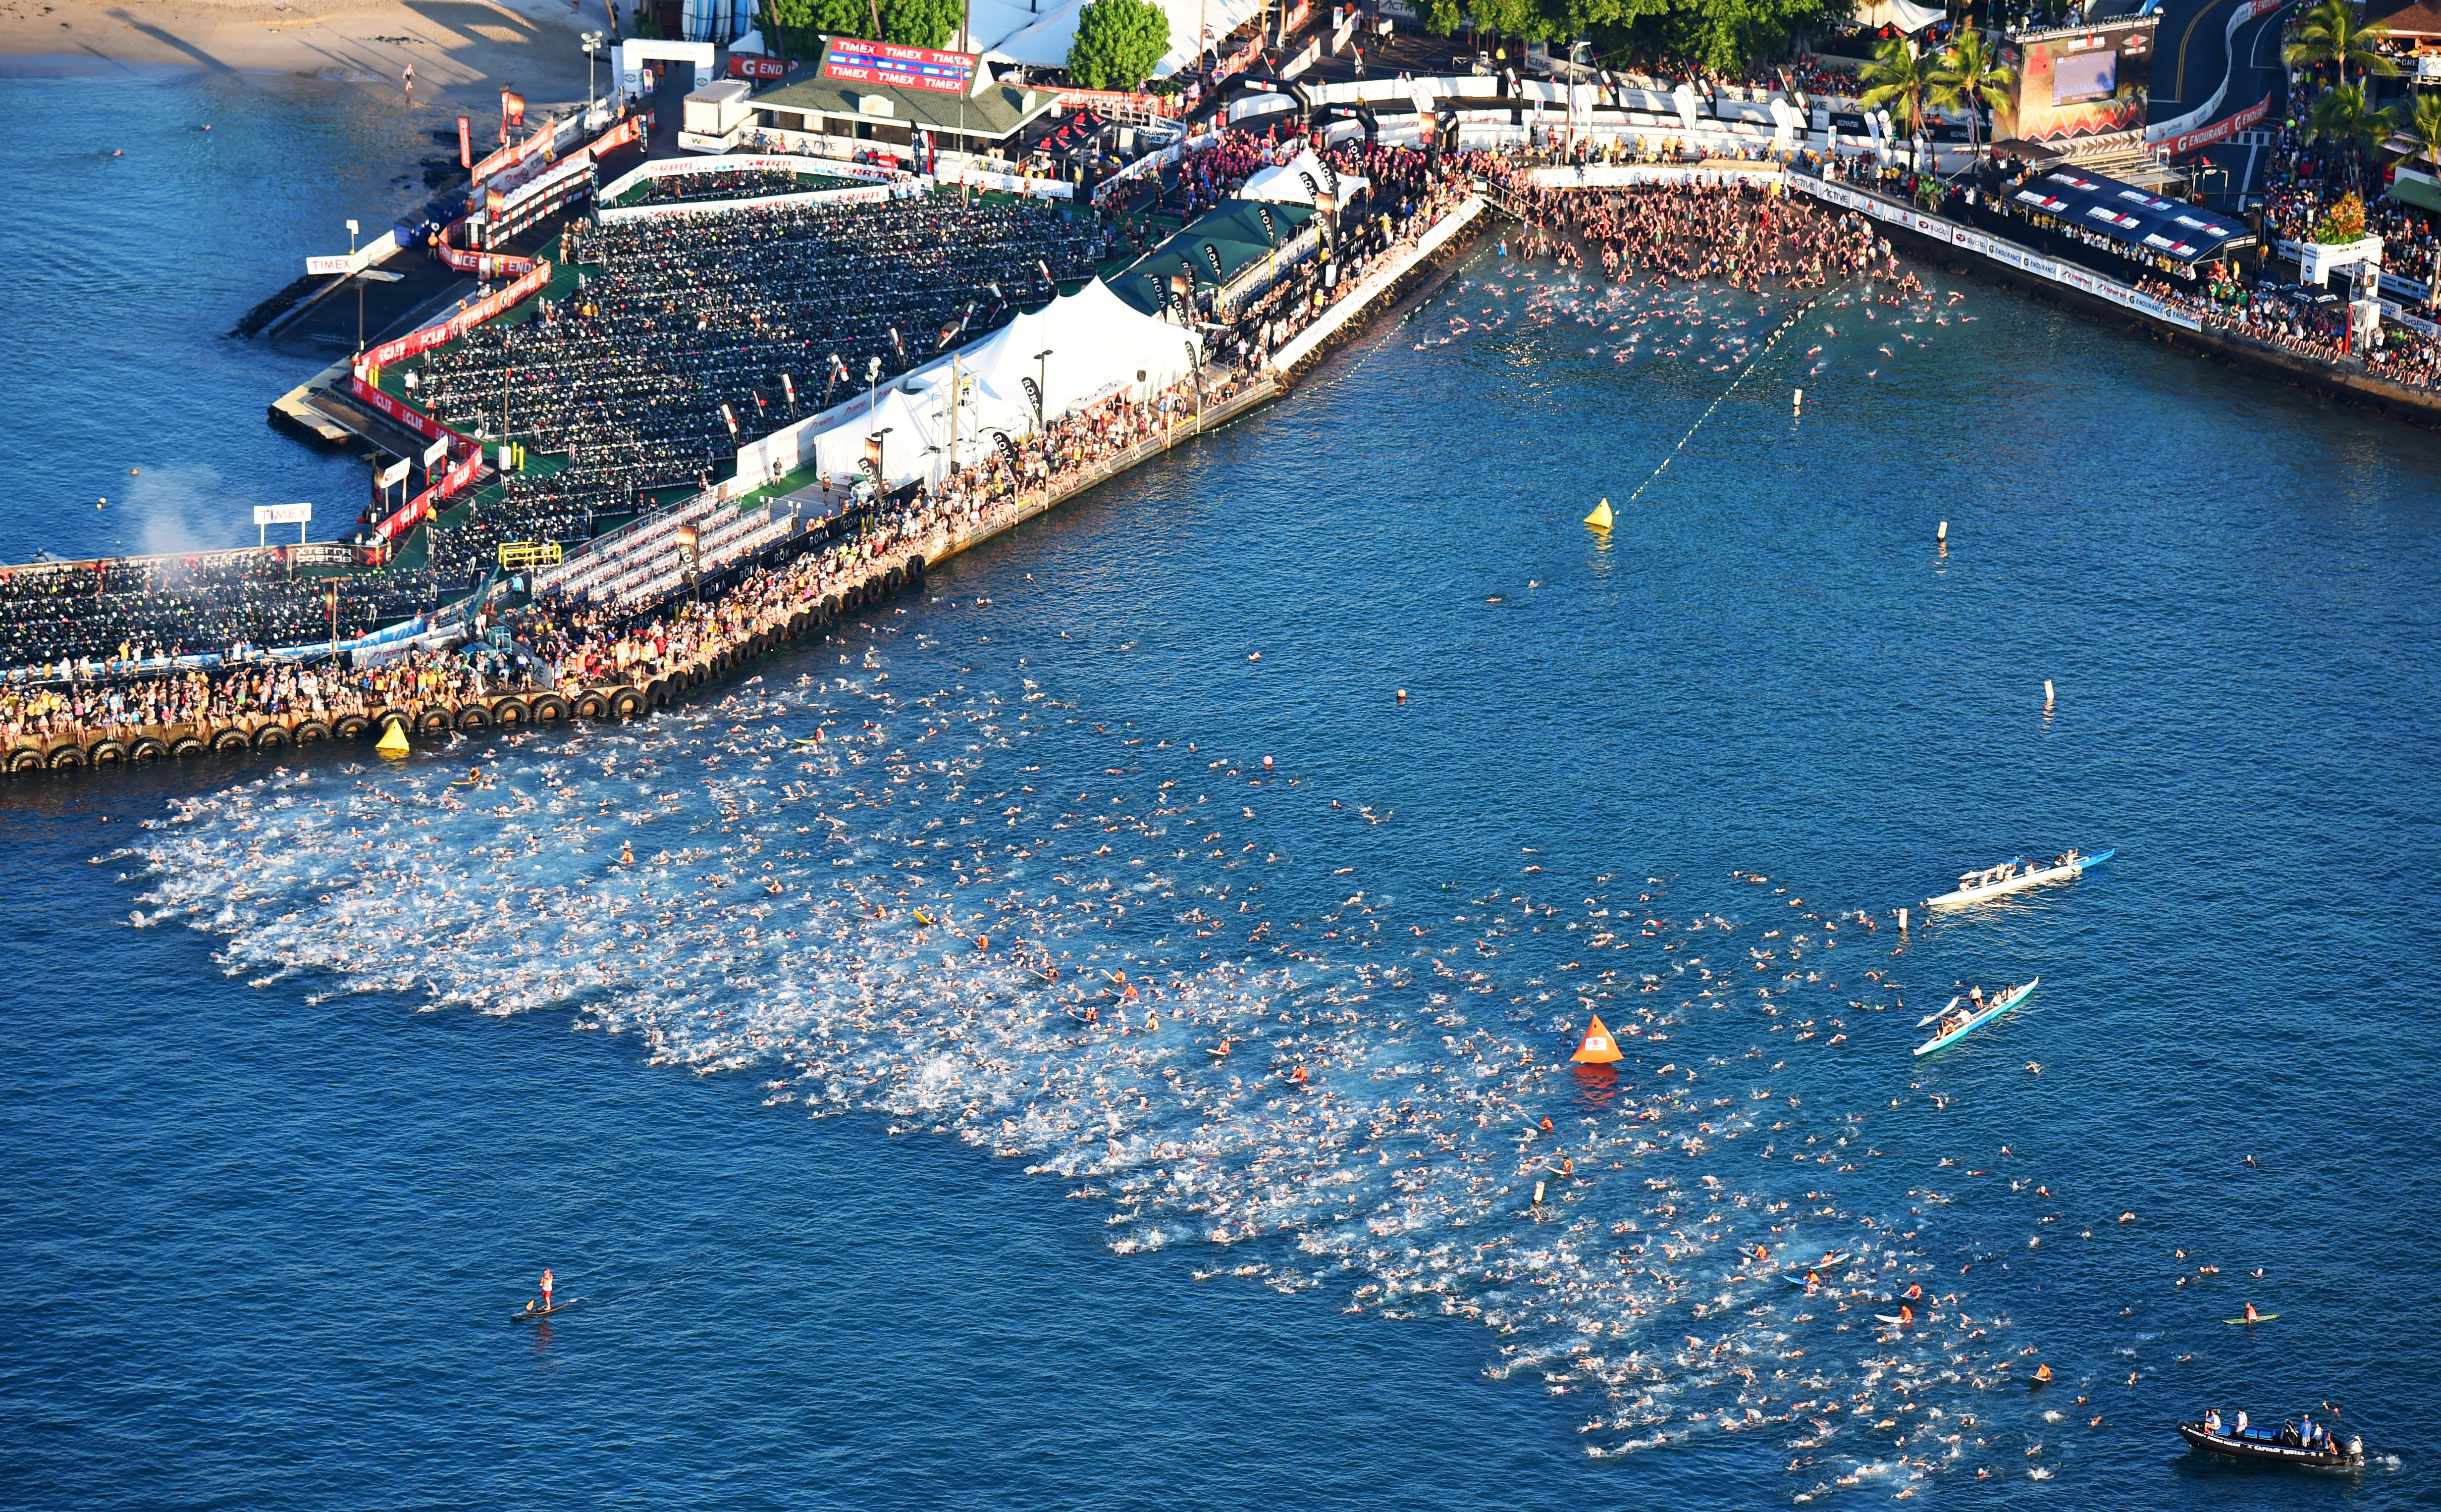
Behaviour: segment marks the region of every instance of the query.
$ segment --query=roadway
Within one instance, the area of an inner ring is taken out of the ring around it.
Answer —
[[[2226,30],[2231,13],[2243,0],[2166,0],[2161,9],[2151,88],[2150,119],[2157,121],[2179,117],[2206,103],[2226,76],[2229,86],[2211,120],[2223,120],[2268,99],[2270,105],[2260,124],[2190,156],[2210,204],[2234,211],[2247,197],[2260,197],[2272,133],[2280,126],[2285,104],[2286,70],[2278,59],[2282,30],[2289,13],[2286,8],[2243,23],[2233,39]]]

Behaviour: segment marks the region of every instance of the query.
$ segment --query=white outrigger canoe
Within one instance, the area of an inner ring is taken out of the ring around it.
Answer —
[[[2040,982],[2037,976],[2021,985],[2007,989],[1980,1010],[1914,1049],[1914,1055],[1920,1057],[1944,1048],[2022,1002]],[[1960,999],[1954,998],[1950,1002],[1953,1009]]]
[[[2052,882],[2074,880],[2087,869],[2110,859],[2116,851],[2106,851],[2089,855],[2071,851],[2049,865],[2031,865],[2018,858],[1988,869],[1962,875],[1956,891],[1925,900],[1926,910],[1970,905]]]

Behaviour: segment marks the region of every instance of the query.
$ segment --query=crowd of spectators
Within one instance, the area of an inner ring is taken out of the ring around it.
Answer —
[[[401,603],[422,601],[424,585],[375,578],[333,580],[301,565],[286,548],[264,550],[44,564],[0,569],[0,666],[20,667],[76,662],[131,666],[192,655],[225,654],[236,647],[278,647],[355,638],[403,612]]]
[[[716,216],[571,225],[562,255],[584,274],[576,293],[521,322],[482,326],[423,358],[414,392],[436,418],[464,432],[510,436],[559,464],[546,474],[512,477],[499,521],[511,539],[584,539],[598,514],[633,513],[665,486],[710,483],[742,441],[761,436],[819,406],[833,384],[862,385],[876,360],[883,376],[907,371],[952,341],[992,329],[1021,301],[1047,297],[1052,281],[1089,275],[1103,243],[1099,228],[1036,207],[933,196],[875,205],[768,207]]]
[[[669,175],[647,179],[621,198],[620,204],[658,205],[729,201],[850,187],[857,181],[780,170],[754,170],[740,171],[707,172]]]
[[[190,667],[135,676],[76,675],[46,682],[19,676],[0,685],[0,740],[8,744],[60,734],[129,740],[147,727],[226,727],[254,716],[296,716],[325,721],[396,709],[456,708],[467,700],[532,688],[541,672],[512,655],[480,646],[448,651],[414,649],[376,666],[352,669],[336,661],[253,663],[215,668]]]

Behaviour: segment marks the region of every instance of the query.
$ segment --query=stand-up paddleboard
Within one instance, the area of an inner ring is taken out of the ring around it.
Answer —
[[[1893,1326],[1910,1326],[1910,1321],[1896,1315],[1877,1314],[1872,1315],[1878,1322]]]
[[[563,1313],[572,1307],[582,1299],[572,1297],[546,1308],[529,1308],[511,1315],[510,1322],[515,1323],[531,1322]]]
[[[2234,1325],[2246,1325],[2277,1320],[2281,1315],[2275,1314],[2259,1314],[2252,1318],[2234,1318],[2224,1320],[2225,1323]]]

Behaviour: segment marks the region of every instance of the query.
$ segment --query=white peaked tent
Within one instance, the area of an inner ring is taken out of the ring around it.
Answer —
[[[1038,311],[1025,314],[958,353],[956,370],[971,385],[955,419],[958,463],[973,462],[991,444],[994,429],[1020,440],[1036,430],[1036,410],[1026,381],[1045,387],[1044,410],[1054,419],[1130,391],[1157,392],[1192,373],[1191,335],[1174,324],[1140,314],[1096,280]],[[888,426],[883,461],[893,486],[939,473],[950,438],[950,362],[944,357],[881,389],[870,416],[858,402],[850,414],[813,435],[806,461],[839,478],[854,475],[861,464],[866,438]]]
[[[1065,67],[1084,0],[973,0],[969,11],[970,31],[976,47],[990,61],[1050,68]],[[1165,78],[1180,69],[1192,67],[1200,50],[1196,36],[1199,25],[1208,27],[1215,44],[1262,9],[1262,0],[1154,0],[1168,16],[1168,46],[1152,72]]]
[[[1945,11],[1941,9],[1913,4],[1908,0],[1872,0],[1857,11],[1857,18],[1866,27],[1877,29],[1884,26],[1893,26],[1904,34],[1912,35],[1944,19]]]
[[[1309,205],[1314,204],[1314,194],[1307,186],[1308,179],[1329,192],[1333,179],[1311,147],[1301,150],[1289,163],[1262,169],[1249,178],[1236,196],[1240,199]],[[1337,175],[1339,207],[1345,208],[1368,183],[1362,175],[1342,172]]]

